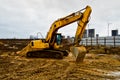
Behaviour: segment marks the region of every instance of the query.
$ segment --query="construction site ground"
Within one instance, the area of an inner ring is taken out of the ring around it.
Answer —
[[[66,57],[63,59],[57,59],[39,58],[30,58],[22,57],[18,55],[15,54],[15,52],[20,50],[27,45],[30,41],[31,40],[0,40],[0,76],[0,80],[120,80],[120,48],[116,48],[108,50],[107,51],[105,54],[103,48],[94,48],[89,51],[86,55],[84,61],[81,63],[77,63],[71,53]]]

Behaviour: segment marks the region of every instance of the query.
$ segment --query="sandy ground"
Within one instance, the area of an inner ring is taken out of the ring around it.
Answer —
[[[120,58],[118,55],[108,54],[100,54],[102,55],[94,54],[87,54],[83,62],[84,63],[76,63],[74,59],[71,54],[67,57],[61,60],[53,59],[34,58],[28,58],[22,57],[15,55],[13,55],[13,52],[5,52],[0,55],[0,80],[107,80],[105,79],[112,80],[119,80],[120,78]]]
[[[93,50],[86,54],[84,61],[81,63],[76,63],[74,58],[70,53],[69,56],[64,58],[65,59],[59,59],[37,58],[28,58],[19,56],[15,54],[16,48],[17,49],[15,45],[10,46],[9,45],[10,49],[6,48],[6,44],[3,48],[3,44],[1,43],[2,50],[1,48],[0,51],[0,80],[120,80],[120,55],[113,53],[115,54],[104,54],[100,51],[96,52],[93,48]],[[18,47],[20,44],[18,45],[17,43]],[[15,43],[14,41],[13,43]],[[15,50],[13,50],[14,48]],[[115,52],[114,50],[113,52]],[[117,52],[119,52],[118,50]],[[6,49],[8,50],[5,50]]]

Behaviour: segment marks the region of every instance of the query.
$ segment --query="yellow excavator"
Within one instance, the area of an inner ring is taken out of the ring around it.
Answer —
[[[77,61],[81,59],[77,59],[82,57],[79,57],[84,54],[85,54],[86,50],[85,47],[79,45],[80,40],[81,40],[86,27],[86,25],[89,21],[89,18],[92,10],[90,6],[85,6],[87,7],[81,10],[71,14],[65,17],[59,19],[54,22],[51,26],[49,32],[48,32],[46,37],[45,40],[34,40],[29,43],[26,47],[21,50],[22,51],[20,51],[16,53],[23,56],[32,57],[37,57],[52,58],[57,58],[61,59],[65,56],[68,56],[69,52],[67,50],[63,50],[59,47],[64,47],[61,44],[61,34],[57,33],[58,29],[59,29],[74,22],[78,22],[78,26],[77,28],[75,37],[74,41],[74,45],[71,46],[71,49],[70,49],[73,54],[76,58]]]

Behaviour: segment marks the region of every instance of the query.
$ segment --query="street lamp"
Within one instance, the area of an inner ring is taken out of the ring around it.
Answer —
[[[110,24],[111,24],[113,23],[108,23],[108,37],[109,35],[109,28]]]

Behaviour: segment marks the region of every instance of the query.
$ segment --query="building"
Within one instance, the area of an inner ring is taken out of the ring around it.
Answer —
[[[88,29],[88,37],[95,37],[95,29]]]
[[[118,36],[118,30],[112,30],[111,32],[112,36]]]
[[[99,34],[96,34],[96,37],[99,37]]]

